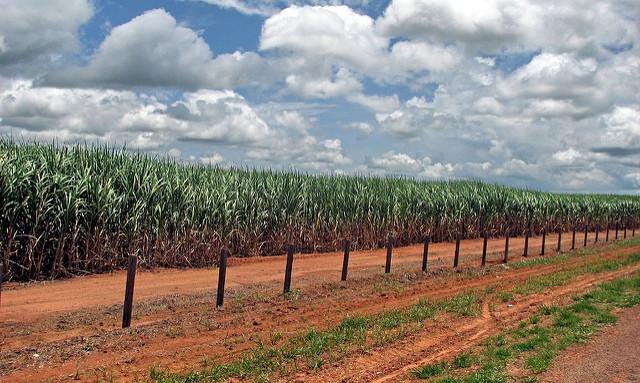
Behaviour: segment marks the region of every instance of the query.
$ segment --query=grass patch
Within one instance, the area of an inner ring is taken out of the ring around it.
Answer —
[[[432,318],[439,313],[447,313],[459,316],[473,316],[478,314],[479,310],[478,296],[474,293],[466,293],[442,300],[431,302],[423,300],[414,305],[404,309],[386,311],[375,315],[347,317],[338,325],[323,331],[313,329],[293,337],[285,344],[279,347],[272,346],[277,342],[270,341],[271,347],[259,343],[251,353],[245,354],[238,360],[229,363],[219,364],[212,363],[199,371],[192,371],[185,374],[174,374],[153,369],[150,375],[151,381],[162,383],[187,382],[211,382],[227,380],[231,378],[247,378],[252,377],[257,380],[269,381],[269,376],[278,371],[285,373],[291,365],[305,364],[309,369],[317,369],[323,366],[330,358],[334,357],[333,353],[347,352],[348,345],[358,345],[363,348],[383,345],[405,336],[406,332],[421,326],[423,321]],[[457,363],[467,363],[464,357]]]
[[[279,335],[266,339],[236,360],[226,363],[210,362],[202,369],[185,373],[169,373],[153,368],[149,376],[151,381],[161,383],[188,382],[210,382],[225,381],[236,378],[243,380],[270,381],[274,373],[287,374],[303,366],[313,370],[339,359],[356,350],[366,350],[393,342],[421,328],[425,320],[430,319],[441,313],[462,317],[476,316],[480,311],[480,300],[477,292],[468,292],[438,301],[421,301],[409,307],[382,312],[374,315],[346,317],[337,325],[324,330],[311,329],[285,340]],[[553,307],[542,307],[535,320],[521,324],[522,334],[517,342],[513,338],[517,333],[508,334],[496,338],[485,355],[472,354],[464,355],[444,364],[444,374],[432,377],[440,379],[459,379],[453,375],[472,370],[463,382],[498,382],[506,380],[505,366],[508,361],[523,354],[538,352],[543,346],[548,347],[558,340],[553,334],[545,334],[531,328],[542,322],[558,322],[557,329],[581,326],[582,316],[589,316],[589,323],[600,325],[616,320],[607,309],[592,310],[593,303],[577,300],[568,315],[564,310]],[[633,298],[621,298],[620,294],[628,287],[624,282],[619,285],[609,285],[592,292],[589,299],[596,301],[609,301],[613,304],[628,305],[632,302],[640,302],[640,296]],[[563,271],[564,277],[551,276],[542,284],[551,285],[564,283],[580,272],[590,272],[595,269],[578,268],[578,272],[574,270]],[[561,339],[564,346],[589,336],[593,331],[588,328],[581,328]],[[596,270],[606,270],[640,260],[640,253],[635,258],[626,257]],[[532,282],[521,294],[541,287]],[[513,300],[515,291],[506,293],[501,299]],[[300,292],[296,291],[287,298],[294,300],[299,299]],[[640,290],[640,281],[636,284]]]
[[[537,382],[537,375],[549,369],[556,355],[573,344],[587,340],[602,326],[616,321],[616,316],[612,314],[612,309],[629,307],[640,304],[640,272],[633,276],[621,278],[605,283],[582,295],[574,297],[574,303],[563,307],[540,307],[537,313],[530,319],[519,323],[517,327],[490,338],[482,344],[465,353],[458,355],[440,375],[451,381],[466,383],[497,382],[517,381],[524,382]],[[456,360],[464,360],[464,368],[471,368],[471,373],[467,370],[455,371]],[[423,377],[431,382],[440,382],[441,380]],[[515,375],[509,375],[509,371],[517,371]],[[510,370],[509,366],[518,367]]]

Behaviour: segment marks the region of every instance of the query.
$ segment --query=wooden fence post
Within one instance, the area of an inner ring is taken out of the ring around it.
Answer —
[[[422,263],[422,271],[424,272],[428,272],[428,260],[429,248],[430,236],[427,236],[424,240],[423,256]]]
[[[388,238],[387,245],[387,251],[385,267],[385,274],[391,273],[390,272],[391,268],[392,254],[393,245],[391,241],[391,238]]]
[[[562,233],[562,226],[560,226],[558,230],[558,239],[557,248],[557,252],[561,252]]]
[[[220,252],[219,261],[218,285],[217,290],[216,307],[218,308],[223,306],[224,299],[225,285],[226,275],[227,261],[229,252],[226,248],[222,248]]]
[[[349,259],[350,247],[350,241],[345,239],[344,244],[343,263],[342,268],[341,281],[345,281],[347,280],[348,268]]]
[[[529,240],[530,231],[528,227],[525,231],[525,235],[524,248],[523,256],[526,257],[528,256]]]
[[[626,221],[623,225],[623,239],[626,239],[627,237],[627,225]]]
[[[507,263],[508,262],[509,246],[509,234],[510,236],[509,230],[506,231],[505,242],[505,248],[504,252],[503,263]]]
[[[572,235],[572,243],[571,250],[575,249],[576,236],[576,232],[577,230],[576,225],[573,226]]]
[[[583,247],[585,247],[587,246],[588,238],[588,229],[589,225],[587,224],[585,224],[584,231],[584,240]]]
[[[462,234],[458,233],[456,239],[456,243],[454,256],[454,260],[453,267],[456,268],[458,267],[459,263],[459,257],[460,245],[461,235]]]
[[[2,289],[4,274],[4,263],[0,258],[0,305],[1,307],[2,297]]]
[[[545,254],[546,233],[546,228],[545,226],[542,230],[542,238],[541,251],[540,255],[544,256]]]
[[[486,264],[487,252],[488,232],[488,231],[485,230],[483,234],[483,241],[482,258],[481,265],[483,268]]]
[[[285,273],[283,293],[286,294],[291,291],[291,282],[293,262],[293,257],[294,249],[292,245],[288,245],[287,252],[286,266]]]
[[[131,254],[128,258],[128,266],[126,283],[123,312],[122,328],[126,328],[130,327],[131,323],[133,300],[135,280],[137,264],[137,256]]]
[[[599,234],[599,230],[600,228],[599,224],[600,223],[596,224],[595,231],[595,238],[594,243],[597,243],[598,241]]]
[[[611,222],[607,221],[606,228],[606,235],[605,242],[608,242],[609,240],[610,227],[610,223]]]
[[[618,240],[619,227],[619,223],[617,222],[616,221],[615,228],[615,240]]]

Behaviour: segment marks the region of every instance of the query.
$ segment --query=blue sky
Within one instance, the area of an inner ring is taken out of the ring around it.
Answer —
[[[489,1],[399,0],[234,0],[144,1],[82,0],[24,1],[0,0],[4,11],[0,16],[0,134],[20,139],[71,144],[78,142],[104,143],[201,164],[302,170],[310,173],[400,175],[426,179],[476,179],[543,190],[636,193],[640,184],[640,100],[639,9],[633,0],[603,1],[569,0],[559,5],[550,0]]]

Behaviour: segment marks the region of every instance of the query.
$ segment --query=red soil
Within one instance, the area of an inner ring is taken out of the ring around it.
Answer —
[[[204,355],[221,362],[235,358],[255,345],[257,339],[267,343],[275,330],[281,333],[283,340],[310,327],[325,328],[337,323],[346,315],[368,314],[415,304],[420,299],[438,299],[499,283],[506,286],[516,286],[529,278],[553,273],[560,269],[617,257],[622,254],[640,251],[640,245],[568,259],[559,264],[481,273],[477,276],[444,273],[428,274],[418,273],[423,250],[420,245],[394,249],[392,276],[381,278],[386,254],[385,249],[351,253],[348,283],[338,283],[343,256],[339,253],[296,255],[293,286],[300,287],[299,298],[283,298],[280,293],[285,257],[234,259],[227,272],[227,286],[231,288],[223,310],[212,310],[212,294],[215,290],[216,274],[214,270],[166,270],[138,273],[136,284],[133,330],[119,330],[125,273],[116,273],[24,286],[15,285],[3,293],[0,315],[0,382],[64,381],[77,377],[81,380],[94,381],[113,375],[116,381],[128,381],[148,376],[149,367],[156,364],[173,372],[198,367]],[[632,266],[615,272],[581,276],[569,285],[545,294],[533,295],[511,307],[493,310],[486,304],[481,318],[448,320],[403,340],[391,352],[386,348],[367,356],[355,355],[343,363],[327,366],[317,373],[302,376],[301,381],[349,381],[396,380],[413,366],[461,349],[494,333],[504,324],[514,323],[536,305],[579,291],[589,285],[637,270],[640,266]],[[432,244],[430,254],[431,270],[451,269],[454,244]],[[462,241],[460,264],[462,268],[477,268],[480,262],[481,240]],[[499,263],[504,245],[504,239],[489,242],[490,263]],[[523,238],[511,238],[510,261],[522,259]],[[531,238],[530,256],[539,255],[540,238]],[[547,255],[556,244],[557,236],[547,236]],[[563,248],[570,248],[571,235],[564,233]]]

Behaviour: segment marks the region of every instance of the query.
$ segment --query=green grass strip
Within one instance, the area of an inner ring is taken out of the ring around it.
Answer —
[[[549,369],[556,355],[575,343],[586,341],[603,326],[616,322],[616,316],[611,312],[617,308],[627,308],[640,304],[640,272],[630,277],[624,277],[602,284],[586,294],[574,297],[574,303],[564,307],[543,307],[533,316],[526,321],[521,322],[517,328],[508,330],[491,338],[481,345],[461,355],[471,363],[461,364],[456,362],[460,355],[452,361],[442,361],[424,366],[414,371],[414,375],[430,382],[447,383],[500,383],[510,381],[533,382],[537,381],[537,375]],[[509,375],[509,365],[519,366],[513,371],[521,371],[516,375]]]

